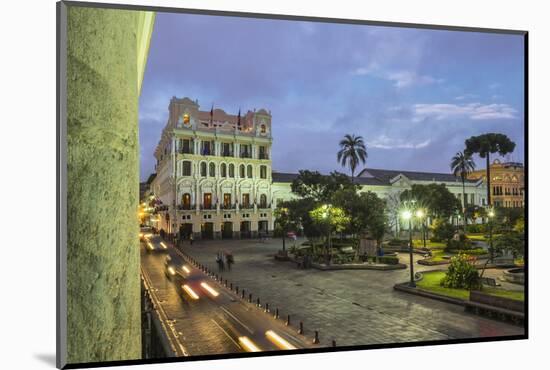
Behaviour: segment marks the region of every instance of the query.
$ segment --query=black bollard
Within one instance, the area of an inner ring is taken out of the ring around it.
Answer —
[[[233,290],[233,285],[234,284],[230,283],[230,290]],[[237,291],[236,291],[238,294],[238,288],[237,286]]]
[[[252,294],[250,293],[249,295],[248,302],[251,303],[252,301]]]
[[[276,309],[274,318],[277,319],[279,318],[279,310],[277,307]]]
[[[299,329],[298,333],[301,334],[305,333],[304,332],[303,326],[303,322],[301,320],[299,324]]]
[[[319,335],[317,329],[315,332],[315,336],[313,340],[313,344],[318,344],[319,342]]]
[[[290,324],[290,316],[288,313],[287,318],[286,325],[289,326]]]
[[[332,347],[336,347],[336,342],[333,338],[332,343]]]
[[[261,305],[260,304],[260,300],[261,299],[257,298],[257,306],[260,307]]]
[[[269,305],[267,302],[265,305],[265,312],[269,312]]]

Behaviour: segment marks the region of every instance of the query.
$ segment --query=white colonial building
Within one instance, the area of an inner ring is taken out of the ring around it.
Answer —
[[[192,234],[195,239],[206,238],[233,238],[254,237],[259,233],[271,233],[274,228],[273,211],[280,202],[296,198],[291,191],[291,183],[299,174],[272,172],[271,151],[272,144],[271,123],[271,113],[263,109],[250,111],[245,114],[230,115],[220,109],[200,111],[198,102],[187,98],[179,99],[173,96],[169,105],[169,117],[155,152],[157,174],[151,184],[151,191],[160,203],[157,207],[156,227],[172,234],[179,233],[180,237],[185,238]],[[399,193],[415,184],[444,184],[463,203],[461,179],[449,173],[433,173],[365,168],[353,181],[361,185],[361,192],[372,191],[383,199]],[[481,180],[466,180],[465,189],[469,205],[485,206],[486,188]]]
[[[157,207],[159,214],[158,228],[170,233],[179,232],[182,237],[187,237],[192,233],[195,238],[220,238],[253,237],[259,233],[273,230],[271,191],[271,115],[267,110],[249,111],[243,115],[229,115],[219,108],[200,112],[198,102],[187,98],[179,99],[173,96],[169,105],[169,117],[155,152],[157,176],[152,184],[152,191],[164,206]]]

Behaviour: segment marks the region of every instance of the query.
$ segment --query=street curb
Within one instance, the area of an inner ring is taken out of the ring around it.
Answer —
[[[378,265],[360,264],[355,264],[333,265],[323,265],[312,263],[311,267],[322,271],[341,270],[372,270],[387,271],[405,269],[407,268],[407,265],[399,263],[394,265],[386,265],[382,266]]]
[[[447,303],[455,304],[456,305],[465,306],[466,301],[462,300],[463,299],[454,298],[434,293],[418,288],[412,288],[408,286],[408,283],[401,283],[399,284],[395,284],[393,288],[398,291],[420,296],[437,300]]]

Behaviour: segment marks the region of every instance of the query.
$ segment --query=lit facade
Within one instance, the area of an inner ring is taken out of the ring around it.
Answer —
[[[267,110],[249,111],[243,115],[230,115],[219,109],[200,111],[198,102],[187,98],[179,99],[173,96],[169,105],[169,117],[155,152],[157,175],[152,185],[152,191],[162,205],[157,208],[158,218],[158,228],[170,233],[179,233],[180,237],[187,238],[192,234],[195,239],[255,237],[259,232],[270,233],[273,229],[271,193],[271,115]]]
[[[495,159],[490,167],[491,182],[490,180],[491,201],[492,205],[497,207],[516,208],[524,207],[524,167],[522,163],[512,162],[505,162]],[[470,174],[469,178],[474,179],[480,179],[486,184],[486,169],[481,169],[475,171]]]

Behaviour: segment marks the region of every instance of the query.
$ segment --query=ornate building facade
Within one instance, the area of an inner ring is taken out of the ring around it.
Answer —
[[[512,162],[502,162],[496,158],[490,166],[490,171],[491,179],[490,183],[491,201],[492,205],[497,207],[516,208],[524,207],[524,193],[525,189],[524,180],[524,167],[522,163]],[[481,179],[485,184],[486,180],[486,169],[481,169],[471,173],[469,179]]]
[[[185,238],[191,235],[197,239],[254,237],[260,232],[267,233],[273,230],[273,221],[271,199],[271,142],[271,114],[264,109],[249,111],[245,114],[231,115],[220,109],[201,111],[198,102],[187,98],[179,99],[173,96],[169,105],[169,117],[155,152],[157,175],[152,185],[152,191],[161,204],[158,208],[158,228]]]

